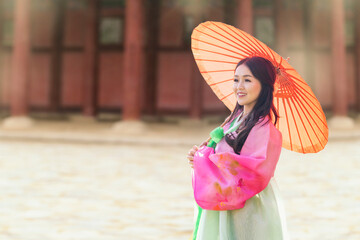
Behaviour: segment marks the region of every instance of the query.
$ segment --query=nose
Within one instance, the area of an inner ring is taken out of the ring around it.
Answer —
[[[244,89],[244,86],[243,81],[239,80],[236,85],[236,89]]]

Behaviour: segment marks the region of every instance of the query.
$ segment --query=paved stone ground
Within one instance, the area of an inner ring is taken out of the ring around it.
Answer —
[[[190,146],[185,143],[161,145],[141,145],[104,142],[100,144],[84,143],[49,142],[2,140],[0,144],[0,239],[9,240],[73,240],[105,240],[132,239],[136,240],[159,239],[173,240],[188,239],[192,231],[193,205],[189,166],[185,157]],[[276,174],[278,184],[283,195],[287,216],[290,236],[295,240],[318,239],[327,240],[360,239],[360,177],[359,173],[360,157],[360,138],[353,138],[349,140],[331,140],[325,149],[317,154],[302,155],[283,150]]]

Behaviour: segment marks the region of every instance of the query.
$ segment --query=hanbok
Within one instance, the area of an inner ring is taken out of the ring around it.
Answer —
[[[273,177],[275,169],[281,150],[281,134],[267,118],[256,124],[250,132],[239,155],[234,152],[232,147],[227,144],[224,138],[217,144],[215,150],[201,160],[194,157],[193,182],[194,194],[198,204],[202,207],[200,214],[196,203],[194,216],[195,222],[196,240],[287,240],[287,236],[284,210],[279,195],[275,180]],[[237,169],[223,163],[224,155],[238,162],[239,166]],[[223,128],[226,133],[235,131],[240,123],[235,117],[235,125],[226,124]],[[238,187],[230,185],[238,180],[240,176],[242,184]],[[208,187],[214,184],[218,186],[212,190]]]

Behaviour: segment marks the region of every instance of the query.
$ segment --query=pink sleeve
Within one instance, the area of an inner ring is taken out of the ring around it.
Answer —
[[[281,134],[270,122],[264,125],[256,124],[251,131],[243,147],[240,155],[228,152],[220,153],[214,153],[214,149],[207,147],[203,147],[195,154],[194,159],[193,184],[195,200],[203,209],[214,210],[229,210],[242,208],[247,200],[263,190],[268,184],[275,171],[276,165],[280,155],[282,141]]]

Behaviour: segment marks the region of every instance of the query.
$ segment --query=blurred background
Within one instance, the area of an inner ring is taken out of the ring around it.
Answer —
[[[360,20],[356,13],[360,10],[359,1],[351,0],[301,0],[297,1],[277,0],[155,0],[150,1],[100,0],[41,0],[21,1],[25,6],[18,6],[20,13],[16,15],[15,0],[1,0],[1,23],[0,102],[4,116],[33,115],[40,113],[56,114],[73,113],[93,117],[101,117],[103,113],[114,113],[123,119],[140,119],[174,115],[197,119],[210,115],[228,114],[227,110],[202,79],[194,62],[190,47],[192,30],[201,22],[209,20],[224,22],[238,27],[254,35],[285,58],[290,57],[289,61],[311,87],[329,116],[334,115],[356,117],[360,110],[360,71],[358,67],[360,59]],[[16,48],[22,49],[20,53],[16,54]]]
[[[191,32],[198,24],[208,20],[226,22],[254,35],[289,61],[311,87],[325,111],[330,128],[329,143],[321,153],[304,155],[283,150],[276,174],[287,212],[290,236],[294,239],[360,239],[359,169],[360,153],[360,1],[355,0],[76,0],[0,0],[0,150],[0,238],[5,240],[22,239],[189,239],[193,225],[193,204],[190,169],[185,156],[192,145],[201,143],[213,129],[230,113],[202,79],[191,53]]]

